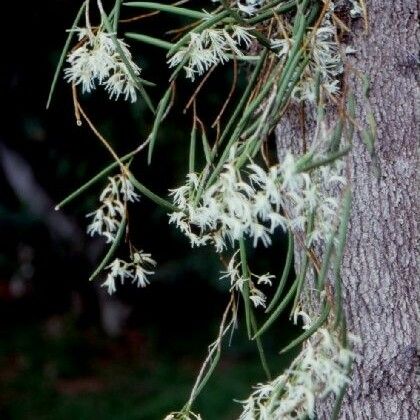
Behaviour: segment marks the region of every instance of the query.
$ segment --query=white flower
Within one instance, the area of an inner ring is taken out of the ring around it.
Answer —
[[[256,38],[248,32],[254,28],[245,28],[238,25],[233,25],[233,30],[232,37],[237,39],[237,44],[241,44],[243,43],[248,48],[252,45],[252,41]]]
[[[262,306],[264,309],[266,305],[266,297],[263,292],[255,288],[252,288],[251,291],[249,298],[251,300],[255,307]]]
[[[91,236],[97,235],[105,237],[107,242],[111,242],[115,239],[115,235],[125,215],[125,201],[133,202],[137,201],[141,198],[134,190],[132,183],[124,176],[120,174],[112,177],[108,177],[108,183],[99,196],[99,200],[101,203],[100,207],[93,212],[86,215],[86,217],[92,217],[92,221],[87,228],[87,233]]]
[[[360,4],[360,1],[358,0],[349,0],[350,4],[351,2],[352,7],[350,11],[350,14],[352,18],[356,18],[362,16],[363,14],[363,10]]]
[[[119,277],[122,284],[124,283],[124,279],[127,278],[132,277],[132,275],[129,264],[122,260],[117,258],[111,264],[105,267],[110,269],[110,275],[114,278],[115,278]]]
[[[270,40],[271,46],[272,48],[278,50],[277,54],[280,59],[284,58],[288,55],[291,45],[292,40],[288,39],[272,39]]]
[[[142,288],[148,286],[146,285],[151,283],[148,281],[147,276],[154,274],[154,271],[148,270],[144,266],[156,266],[156,261],[151,258],[151,254],[145,253],[141,251],[134,253],[133,258],[133,265],[135,266],[133,278],[133,283],[137,282],[137,286]]]
[[[269,274],[271,273],[267,273],[259,276],[255,276],[257,277],[257,284],[261,284],[272,285],[272,283],[271,279],[274,279],[275,277],[276,276]]]
[[[75,28],[81,45],[77,48],[68,54],[67,59],[69,66],[64,71],[66,80],[77,85],[81,85],[83,94],[85,92],[89,93],[96,88],[96,85],[102,85],[109,94],[110,99],[117,99],[122,95],[126,100],[130,99],[132,103],[137,100],[136,83],[122,59],[115,44],[116,41],[119,47],[123,53],[129,64],[133,74],[136,76],[140,75],[141,69],[133,62],[131,54],[125,42],[119,39],[114,42],[113,38],[109,33],[103,32],[100,28],[96,34],[84,28]]]
[[[108,274],[106,280],[101,286],[101,287],[105,287],[107,288],[107,292],[110,296],[111,295],[116,292],[115,278],[110,274]]]
[[[140,197],[134,190],[134,188],[130,180],[122,175],[118,175],[120,176],[117,176],[120,183],[120,190],[119,190],[122,196],[124,201],[134,202],[139,201]]]
[[[260,8],[263,4],[264,4],[265,0],[237,0],[237,3],[238,9],[248,15],[254,15]]]

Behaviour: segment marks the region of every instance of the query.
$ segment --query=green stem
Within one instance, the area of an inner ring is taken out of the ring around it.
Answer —
[[[121,8],[122,0],[116,0],[114,8],[113,27],[115,33],[117,33],[119,20]]]
[[[172,211],[176,211],[178,209],[172,203],[162,198],[154,193],[142,184],[134,177],[132,173],[129,173],[128,175],[131,182],[136,189],[140,192],[158,205],[168,210]]]
[[[194,173],[195,171],[195,167],[196,147],[196,122],[195,118],[194,118],[190,139],[189,160],[189,173]]]
[[[298,279],[298,286],[292,310],[293,314],[298,305],[299,298],[302,292],[304,284],[306,279],[306,275],[309,261],[308,252],[304,246],[303,253],[302,262],[300,267],[300,271]],[[311,213],[307,223],[306,236],[307,238],[311,233],[314,227],[315,213],[315,209]]]
[[[248,270],[246,252],[245,243],[243,239],[239,239],[240,249],[240,253],[242,273],[243,276],[246,280],[243,285],[242,293],[244,302],[246,323],[248,337],[251,338],[252,334],[251,316],[250,297],[250,287],[249,283],[250,279]]]
[[[274,296],[271,302],[267,308],[265,312],[271,312],[274,307],[281,296],[283,290],[290,272],[294,251],[294,239],[293,234],[289,228],[288,235],[288,246],[286,260],[281,279],[278,286]]]
[[[269,4],[261,9],[261,13],[254,17],[246,20],[249,25],[254,25],[268,19],[272,17],[276,14],[280,14],[285,13],[289,11],[296,6],[297,0],[288,1],[283,4],[278,5],[282,0],[277,0]]]
[[[165,114],[167,110],[167,107],[172,89],[170,85],[163,97],[160,102],[159,102],[155,120],[153,126],[152,131],[149,137],[150,141],[148,149],[148,165],[151,165],[152,155],[156,141],[159,127]]]
[[[268,365],[263,346],[260,336],[255,339],[260,358],[261,364],[266,375],[268,380],[271,380],[272,376]],[[254,333],[258,332],[258,327],[256,322],[255,315],[253,311],[251,311],[251,325]]]
[[[286,295],[274,311],[266,321],[259,329],[255,334],[253,340],[260,336],[271,327],[278,317],[284,310],[287,306],[293,297],[296,291],[298,283],[297,279],[296,279]]]
[[[322,291],[324,289],[326,277],[328,272],[329,264],[334,247],[335,231],[333,230],[330,234],[326,247],[325,254],[324,252],[321,268],[318,276],[317,285],[319,291]]]
[[[52,99],[59,76],[61,71],[74,34],[74,30],[77,26],[83,13],[86,3],[84,1],[76,16],[68,35],[55,70],[49,93],[46,106],[46,109],[48,109],[51,103]]]
[[[309,163],[301,165],[299,165],[298,169],[298,173],[311,171],[321,166],[324,166],[344,156],[351,150],[351,146],[348,146],[336,152],[332,153],[324,158],[319,159]]]
[[[65,205],[72,201],[90,187],[99,181],[104,177],[109,174],[113,170],[121,164],[118,162],[113,162],[98,173],[76,190],[70,194],[59,203],[55,206],[55,210],[59,210]],[[138,153],[138,149],[135,150],[127,154],[120,158],[120,162],[124,162],[128,160],[132,157],[137,153]]]
[[[217,24],[224,19],[230,15],[227,11],[223,11],[213,17],[205,20],[194,29],[193,33],[199,33],[204,30],[209,28]],[[190,38],[190,32],[189,32],[181,38],[169,51],[167,55],[168,57],[174,54],[180,48],[186,43],[187,43]]]
[[[341,222],[338,229],[338,243],[335,257],[334,266],[335,288],[334,292],[335,296],[335,305],[336,325],[338,325],[341,319],[342,314],[341,305],[341,265],[345,247],[346,243],[346,239],[351,210],[351,202],[352,196],[350,187],[344,192],[343,203],[343,208],[341,218]]]
[[[128,32],[124,34],[126,38],[129,38],[161,48],[168,50],[170,50],[174,44],[171,43],[157,38],[146,35],[129,32]]]
[[[196,19],[205,19],[209,18],[209,14],[190,9],[163,4],[150,2],[128,2],[123,4],[126,6],[140,8],[166,12]]]
[[[194,393],[194,396],[191,396],[190,403],[196,399],[196,398],[207,383],[214,371],[220,359],[221,351],[220,346],[217,347],[216,353],[208,370],[200,383],[196,389]]]
[[[328,317],[330,309],[329,303],[324,303],[324,306],[320,316],[317,320],[313,322],[309,328],[302,334],[297,338],[280,351],[280,355],[290,350],[303,342],[313,335],[320,327],[324,324]]]
[[[108,251],[101,262],[89,278],[89,281],[93,280],[102,270],[108,263],[113,256],[117,248],[121,241],[124,231],[126,224],[126,218],[124,217],[120,224],[115,238]]]

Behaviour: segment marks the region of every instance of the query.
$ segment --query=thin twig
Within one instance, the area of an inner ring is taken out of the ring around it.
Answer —
[[[215,126],[220,120],[224,112],[232,97],[236,87],[237,81],[237,62],[236,58],[234,58],[233,63],[233,78],[232,85],[227,98],[224,103],[220,111],[215,120],[211,126],[213,129]]]
[[[193,102],[203,86],[210,76],[217,66],[217,64],[215,64],[206,74],[205,76],[199,84],[192,95],[184,108],[183,113],[185,114]]]

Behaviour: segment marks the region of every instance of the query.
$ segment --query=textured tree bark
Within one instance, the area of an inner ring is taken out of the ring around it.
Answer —
[[[417,353],[416,348],[416,329],[418,325],[417,296],[417,266],[418,252],[416,245],[418,209],[416,176],[418,127],[415,114],[419,104],[418,86],[416,82],[418,67],[417,18],[418,8],[416,0],[399,0],[393,1],[371,0],[367,2],[369,14],[369,33],[364,35],[362,25],[356,27],[352,43],[358,50],[351,63],[371,79],[370,102],[378,127],[375,150],[380,170],[379,176],[375,175],[370,154],[360,138],[356,137],[348,164],[353,194],[352,212],[346,250],[342,265],[343,295],[349,330],[361,338],[362,343],[356,350],[360,355],[354,365],[352,382],[345,397],[340,415],[341,419],[412,420],[419,418],[416,384]],[[291,112],[288,120],[277,129],[278,154],[287,147],[296,147],[296,139],[301,138],[301,132],[296,133],[298,122]],[[318,409],[318,419],[330,419],[332,401],[324,401]],[[364,102],[361,88],[353,84],[359,104]],[[365,121],[366,115],[359,106],[358,121]]]

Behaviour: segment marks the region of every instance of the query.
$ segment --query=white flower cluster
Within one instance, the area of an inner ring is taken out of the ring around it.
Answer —
[[[285,218],[279,214],[282,198],[278,181],[278,169],[276,165],[266,171],[254,163],[247,166],[250,172],[248,183],[243,180],[239,172],[235,167],[234,160],[224,165],[224,169],[216,182],[203,192],[200,202],[194,205],[195,197],[199,189],[199,180],[195,174],[188,174],[186,185],[171,191],[175,205],[180,210],[170,214],[170,223],[175,223],[180,230],[190,239],[192,246],[200,246],[211,242],[215,247],[217,252],[221,252],[227,247],[227,243],[233,244],[237,240],[249,236],[253,238],[254,247],[260,241],[266,246],[271,244],[270,236],[279,225],[286,229],[287,222]]]
[[[211,242],[220,253],[230,244],[247,236],[253,238],[254,247],[260,241],[266,246],[271,244],[271,235],[276,228],[304,231],[310,217],[314,217],[314,225],[310,235],[307,239],[308,245],[321,238],[325,239],[333,227],[338,207],[338,200],[325,189],[325,185],[333,186],[345,183],[345,178],[341,176],[342,164],[337,163],[330,167],[322,167],[314,171],[312,177],[303,172],[299,172],[294,158],[289,152],[281,164],[273,166],[266,171],[255,163],[247,164],[249,182],[244,181],[235,166],[234,160],[229,161],[215,183],[203,192],[199,202],[195,204],[195,198],[200,187],[200,181],[196,174],[188,174],[186,185],[171,191],[174,203],[178,210],[170,214],[170,223],[174,223],[190,240],[192,246],[201,246]],[[287,208],[289,212],[287,218],[279,213],[282,208]]]
[[[259,384],[247,400],[241,402],[244,406],[239,420],[263,420],[267,419],[300,420],[315,418],[315,399],[322,399],[332,393],[337,396],[342,388],[349,382],[348,369],[355,356],[353,352],[343,347],[337,335],[321,327],[313,336],[311,340],[306,342],[305,346],[287,371],[269,383]],[[349,337],[353,342],[357,339],[353,336]]]
[[[265,0],[235,0],[234,2],[239,10],[249,16],[255,15],[265,2]],[[221,0],[212,0],[212,2],[218,2]]]
[[[321,85],[330,95],[335,95],[339,93],[340,87],[340,82],[339,77],[344,71],[343,59],[340,53],[340,48],[337,39],[337,28],[332,23],[331,14],[329,11],[324,18],[320,26],[316,30],[314,34],[310,33],[309,38],[308,48],[310,52],[310,61],[301,79],[292,92],[292,97],[298,101],[306,100],[310,102],[315,102],[316,88],[315,75],[319,72]],[[287,39],[283,38],[278,39],[274,38],[271,42],[273,48],[277,50],[277,53],[280,58],[286,58],[294,42],[293,36]],[[330,3],[332,8],[334,4]]]
[[[223,64],[229,60],[229,54],[233,54],[237,56],[242,56],[243,52],[239,49],[241,44],[245,44],[245,47],[249,47],[254,37],[248,32],[249,28],[244,28],[237,25],[233,25],[229,28],[219,29],[212,28],[204,30],[200,33],[191,32],[189,45],[181,48],[168,60],[169,68],[176,67],[179,63],[187,63],[184,67],[186,73],[186,77],[194,81],[196,76],[201,76],[214,65],[219,63]]]
[[[238,0],[236,1],[238,9],[248,15],[255,15],[265,2],[265,0]]]
[[[126,278],[132,279],[132,283],[137,283],[137,287],[145,287],[150,283],[147,277],[155,273],[150,269],[156,266],[156,262],[151,258],[151,254],[145,253],[142,251],[138,251],[133,254],[131,258],[131,262],[126,262],[118,258],[113,261],[110,265],[106,267],[109,271],[106,280],[101,286],[107,288],[108,294],[112,295],[116,290],[116,282],[118,278],[123,285]]]
[[[266,305],[266,295],[254,285],[258,285],[263,284],[271,286],[272,284],[272,280],[276,277],[268,273],[261,275],[250,273],[251,279],[247,279],[242,276],[240,269],[241,263],[236,261],[236,258],[239,251],[237,251],[232,257],[226,270],[222,274],[221,279],[229,278],[231,286],[231,290],[234,290],[242,292],[243,288],[245,282],[249,281],[249,299],[251,300],[255,307],[262,306],[264,309]]]
[[[100,207],[93,212],[86,215],[86,217],[92,217],[92,221],[87,228],[87,233],[91,236],[97,235],[104,236],[109,243],[115,239],[115,235],[125,215],[125,204],[127,201],[134,202],[139,200],[139,195],[135,193],[132,183],[124,176],[120,174],[109,178],[109,182],[100,195],[99,200],[102,203]]]
[[[82,92],[90,92],[95,89],[97,84],[103,86],[108,93],[110,98],[117,100],[121,95],[126,100],[130,99],[132,103],[137,100],[136,84],[117,50],[115,43],[110,34],[99,29],[95,34],[90,30],[86,28],[77,28],[78,38],[81,45],[68,54],[67,61],[69,65],[64,71],[66,81],[82,86]],[[130,51],[124,41],[117,39],[120,48],[127,59],[134,74],[138,76],[142,70],[133,62]]]
[[[339,203],[337,197],[341,188],[346,185],[346,179],[343,175],[344,167],[343,161],[338,160],[329,165],[322,166],[312,171],[310,175],[304,172],[297,174],[293,177],[289,176],[290,181],[285,187],[284,191],[288,199],[289,223],[290,228],[294,231],[304,231],[307,225],[309,218],[313,217],[313,226],[306,239],[306,245],[309,246],[315,242],[328,238],[330,233],[334,228],[338,217]],[[288,154],[284,161],[293,160],[293,156]],[[323,155],[319,153],[316,158],[320,159]],[[291,167],[292,163],[285,165]]]
[[[349,3],[350,1],[352,7],[350,11],[350,15],[352,18],[356,18],[362,16],[363,14],[363,10],[359,0],[349,0]]]

